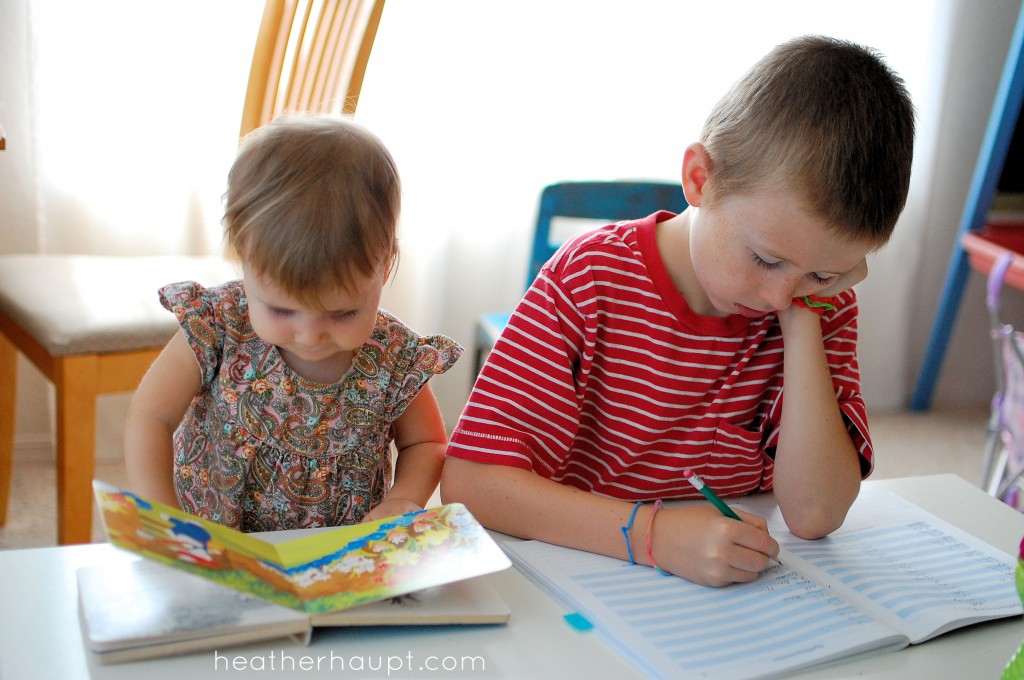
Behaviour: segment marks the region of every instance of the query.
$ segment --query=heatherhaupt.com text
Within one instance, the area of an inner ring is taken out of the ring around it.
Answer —
[[[225,654],[214,650],[213,658],[215,671],[265,672],[323,671],[341,673],[347,672],[381,674],[385,677],[404,672],[437,673],[452,672],[481,672],[486,670],[486,660],[481,656],[428,655],[420,657],[410,651],[402,655],[340,655],[332,652],[325,654],[299,654],[282,650],[272,651],[255,654]]]

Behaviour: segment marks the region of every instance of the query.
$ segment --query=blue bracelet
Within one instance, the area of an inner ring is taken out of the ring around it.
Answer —
[[[629,518],[627,525],[620,527],[620,529],[625,537],[625,541],[630,564],[636,564],[632,552],[629,534],[634,522],[638,509],[643,505],[643,501],[638,501],[634,506]]]

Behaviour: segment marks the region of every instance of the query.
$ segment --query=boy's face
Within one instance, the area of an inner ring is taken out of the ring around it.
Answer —
[[[823,222],[805,209],[802,197],[793,191],[774,189],[722,197],[711,205],[691,211],[689,230],[690,256],[694,274],[705,300],[687,300],[697,313],[714,316],[733,314],[756,317],[789,307],[793,298],[818,293],[833,285],[839,277],[855,268],[874,247],[871,243],[842,241]]]
[[[247,268],[243,266],[243,281],[253,330],[263,341],[277,346],[288,365],[303,377],[318,379],[312,376],[333,374],[332,367],[347,369],[352,352],[360,347],[370,336],[374,327],[386,275],[364,277],[355,281],[351,289],[325,290],[319,299],[324,309],[312,307],[283,290],[273,281]]]

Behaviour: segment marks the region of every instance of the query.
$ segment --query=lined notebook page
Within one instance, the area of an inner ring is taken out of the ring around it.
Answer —
[[[875,649],[892,649],[907,645],[905,637],[834,596],[827,589],[787,567],[774,567],[766,570],[756,582],[720,588],[703,587],[679,578],[662,576],[650,568],[633,565],[614,559],[534,541],[504,543],[504,547],[518,567],[567,606],[588,618],[607,641],[652,677],[676,678],[681,676],[729,679],[774,677],[801,668]]]
[[[785,551],[782,560],[821,582],[834,582],[834,589],[848,598],[863,598],[868,601],[861,606],[906,634],[913,643],[923,641],[952,629],[977,621],[1022,614],[1021,603],[1014,584],[1015,558],[975,538],[892,493],[882,489],[864,489],[841,530],[817,542],[798,539],[786,529],[779,513],[768,518],[770,530]]]

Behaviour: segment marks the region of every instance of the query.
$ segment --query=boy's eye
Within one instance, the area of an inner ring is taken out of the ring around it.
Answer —
[[[753,260],[758,266],[768,270],[776,269],[781,263],[781,261],[767,261],[756,253],[752,251],[751,256]],[[820,285],[826,285],[834,281],[838,275],[831,274],[823,275],[816,272],[808,274],[814,282]]]
[[[751,251],[751,256],[753,260],[758,266],[763,268],[769,270],[775,269],[780,263],[779,261],[771,262],[764,259],[755,252]]]

